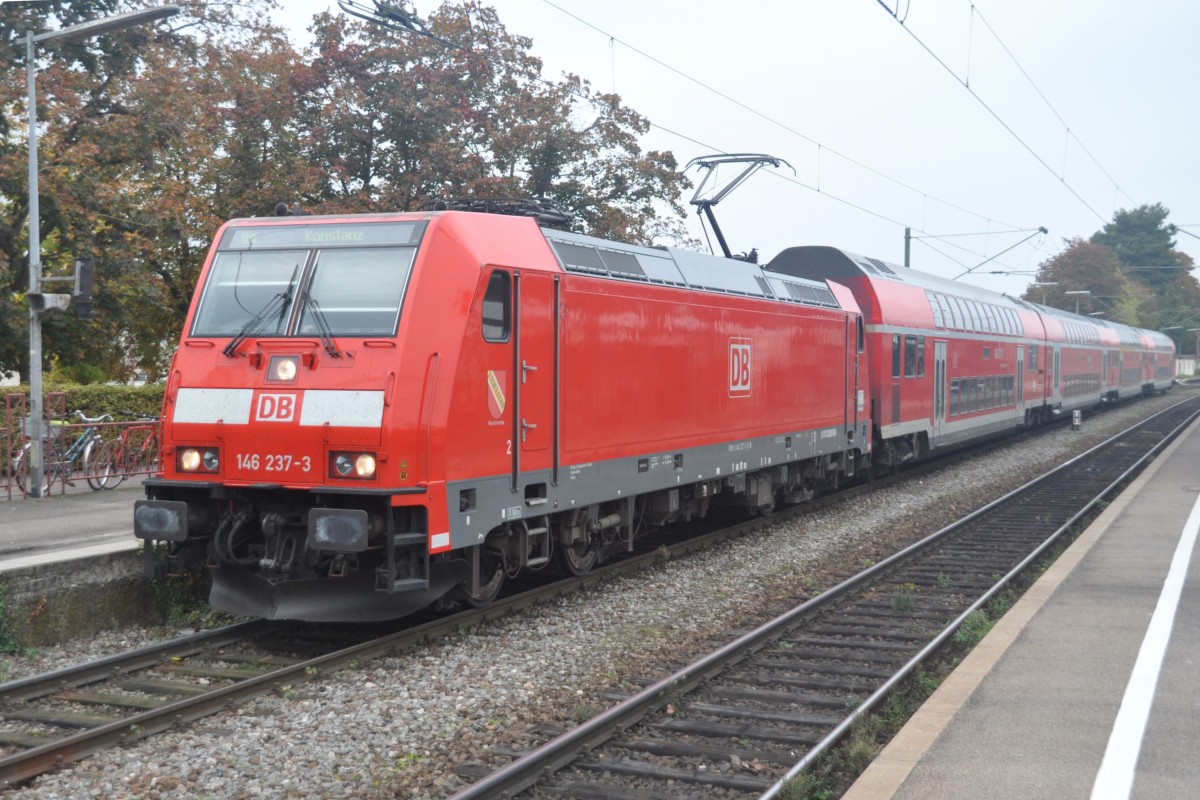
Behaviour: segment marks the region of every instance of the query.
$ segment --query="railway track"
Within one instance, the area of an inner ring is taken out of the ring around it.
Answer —
[[[666,558],[680,557],[830,501],[845,500],[846,491],[805,505],[676,541],[656,536],[639,541],[639,550],[623,560],[599,568],[586,575],[527,588],[524,583],[490,607],[400,623],[382,632],[365,628],[349,635],[326,627],[255,621],[199,633],[93,662],[0,685],[0,787],[8,787],[106,748],[143,738],[217,712],[258,695],[299,683],[358,662],[399,651],[624,574],[639,571]],[[867,491],[900,480],[910,480],[928,469],[945,468],[947,458],[848,492]],[[783,743],[800,747],[813,736],[807,733],[797,739],[784,735]],[[793,649],[793,659],[806,651]]]
[[[381,635],[368,635],[366,626],[351,634],[325,626],[299,625],[257,620],[199,633],[90,662],[0,685],[0,788],[13,786],[67,763],[77,761],[103,749],[124,744],[212,714],[266,692],[295,685],[346,666],[405,649],[627,573],[639,571],[666,558],[677,558],[761,526],[766,521],[760,518],[671,543],[649,539],[631,556],[581,576],[525,588],[528,583],[519,583],[491,607],[441,615],[425,614],[425,621],[402,620]]]
[[[625,699],[600,714],[493,772],[466,767],[462,773],[479,779],[454,796],[454,800],[523,796],[657,800],[680,797],[771,799],[838,742],[858,719],[876,708],[895,687],[938,652],[965,621],[1074,530],[1103,501],[1117,492],[1143,465],[1200,413],[1200,398],[1191,398],[1154,416],[977,511]]]

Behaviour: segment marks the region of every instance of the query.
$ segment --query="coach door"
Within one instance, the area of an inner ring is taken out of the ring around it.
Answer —
[[[946,364],[947,342],[943,341],[935,341],[934,370],[934,419],[933,434],[936,443],[942,438],[946,413],[947,388],[946,383]]]
[[[1062,400],[1061,392],[1060,379],[1061,359],[1060,346],[1055,343],[1053,353],[1053,373],[1050,377],[1052,392],[1052,399],[1055,404],[1060,404]]]
[[[513,368],[515,378],[514,441],[513,454],[514,486],[518,484],[521,471],[557,469],[557,360],[559,336],[557,314],[559,283],[555,276],[527,272],[515,274],[517,306],[515,317],[517,329]]]
[[[1017,360],[1015,384],[1016,398],[1016,409],[1020,418],[1024,419],[1024,412],[1025,408],[1024,404],[1025,346],[1017,346]]]

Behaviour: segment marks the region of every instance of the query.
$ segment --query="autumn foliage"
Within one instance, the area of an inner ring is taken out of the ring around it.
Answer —
[[[217,3],[177,0],[184,13],[153,27],[135,28],[69,43],[50,41],[38,46],[39,168],[43,274],[66,275],[76,257],[96,259],[96,319],[86,323],[60,313],[43,318],[47,368],[118,380],[138,370],[153,378],[160,374],[176,339],[211,235],[228,218],[272,214],[280,201],[312,213],[412,210],[437,197],[514,196],[547,198],[573,214],[579,231],[644,243],[681,237],[679,197],[686,184],[672,152],[643,152],[638,142],[649,121],[574,75],[545,81],[529,40],[507,31],[493,9],[475,1],[447,3],[424,18],[431,31],[457,47],[425,37],[406,35],[340,15],[321,14],[312,21],[313,47],[302,50],[277,23],[286,13],[272,0]],[[28,217],[25,31],[43,32],[145,6],[132,0],[0,4],[0,370],[27,371]]]

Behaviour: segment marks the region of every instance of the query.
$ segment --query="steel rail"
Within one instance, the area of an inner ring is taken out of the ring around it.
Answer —
[[[353,661],[376,657],[519,611],[624,574],[643,570],[667,558],[677,557],[742,534],[775,519],[763,517],[649,551],[604,566],[582,576],[567,578],[507,597],[486,608],[467,610],[233,683],[196,696],[183,699],[0,758],[0,787],[10,787],[68,762],[77,761],[106,748],[165,731],[178,724],[198,719],[283,685],[299,683]],[[180,638],[160,644],[0,685],[0,701],[17,702],[40,698],[68,687],[77,687],[154,666],[164,658],[192,655],[269,630],[273,623],[256,620]]]
[[[919,651],[890,678],[858,706],[850,715],[819,742],[777,782],[760,796],[759,800],[770,800],[778,796],[787,782],[795,778],[838,743],[849,731],[856,721],[879,706],[889,693],[927,661],[948,642],[972,613],[982,608],[1034,563],[1069,531],[1092,512],[1098,503],[1115,492],[1143,468],[1200,416],[1198,409],[1172,430],[1153,447],[1106,487],[957,617],[939,634]],[[1151,417],[1065,463],[1061,467],[1030,482],[1026,487],[1037,485],[1110,445],[1114,441],[1190,401],[1186,400]],[[975,512],[980,514],[1006,501],[1027,488],[1022,487]],[[945,535],[959,524],[955,523],[932,535],[936,537]]]
[[[743,635],[671,675],[657,681],[618,704],[527,753],[451,796],[451,800],[484,800],[488,798],[510,798],[632,726],[673,698],[679,696],[762,648],[798,622],[821,611],[920,552],[944,540],[981,517],[1057,477],[1087,459],[1187,403],[1198,404],[1198,398],[1191,398],[1153,415],[919,541],[912,544],[776,618]],[[1002,578],[1007,583],[1093,508],[1197,417],[1200,411],[1193,409],[1188,418],[1102,491],[1029,556]],[[832,746],[848,731],[854,721],[877,705],[887,693],[883,688],[876,691],[817,745],[821,751],[797,764],[762,797],[774,797],[787,779],[796,775]],[[951,636],[970,613],[990,600],[1002,587],[993,587],[967,611],[957,616],[935,641],[920,650],[925,659]],[[886,683],[889,691],[921,663],[914,658]]]
[[[270,626],[265,620],[254,620],[179,637],[168,641],[143,647],[126,653],[119,653],[89,662],[0,684],[0,703],[22,702],[42,697],[69,687],[73,688],[111,678],[122,673],[145,669],[171,657],[183,657],[216,647],[223,647],[262,632]]]
[[[281,685],[297,683],[347,663],[405,649],[421,641],[431,639],[501,617],[622,575],[641,571],[666,559],[678,557],[786,520],[832,502],[840,502],[860,491],[871,491],[952,463],[949,458],[915,465],[913,469],[738,524],[632,555],[598,568],[582,576],[571,577],[505,597],[488,608],[467,610],[253,677],[88,730],[0,758],[0,787],[8,787],[71,761],[79,760],[108,747],[146,737],[216,712]],[[265,632],[278,623],[256,620],[179,638],[156,645],[0,685],[0,701],[23,702],[155,666],[165,658],[195,655]],[[816,610],[815,599],[795,610],[792,620]],[[679,690],[682,684],[666,680],[659,693]],[[859,582],[851,579],[829,591],[848,590]],[[950,458],[978,453],[977,449],[954,452]],[[873,576],[891,559],[868,571]]]

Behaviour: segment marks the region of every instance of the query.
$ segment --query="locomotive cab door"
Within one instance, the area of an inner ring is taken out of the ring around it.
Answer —
[[[558,456],[558,428],[559,280],[554,276],[529,272],[515,272],[514,277],[515,320],[516,332],[513,353],[514,390],[512,466],[513,490],[518,491],[522,483],[521,472],[551,470],[551,482],[557,482]]]

